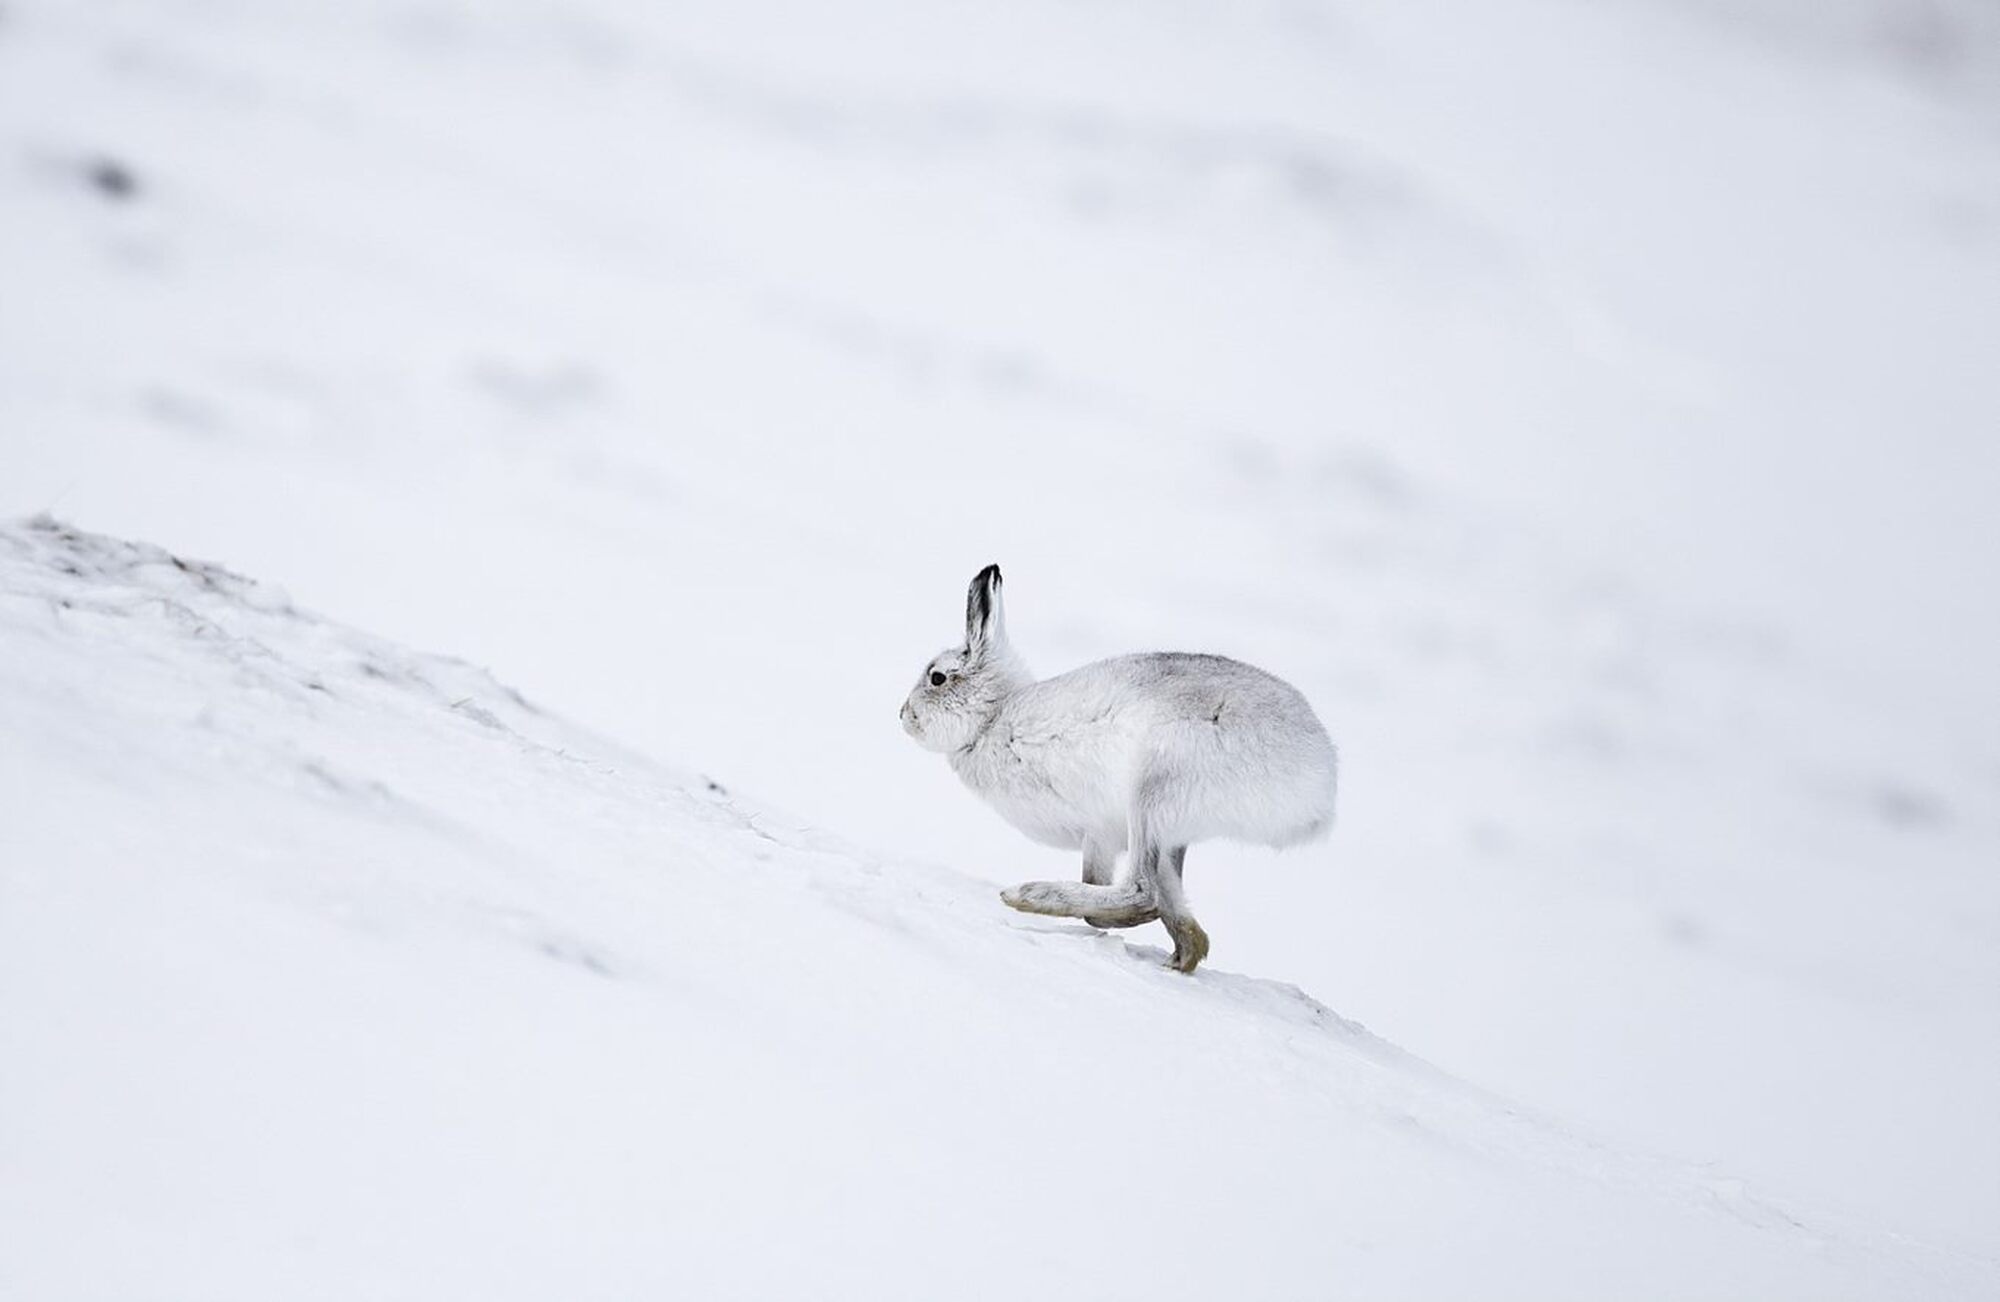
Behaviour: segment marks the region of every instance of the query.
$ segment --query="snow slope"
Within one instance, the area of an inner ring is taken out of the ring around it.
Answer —
[[[1015,637],[1040,671],[1147,647],[1218,651],[1270,667],[1306,690],[1346,757],[1338,835],[1294,856],[1202,846],[1188,878],[1220,968],[1293,982],[1476,1085],[1640,1150],[1743,1177],[1775,1202],[2000,1259],[2000,602],[2000,383],[2000,49],[1988,0],[1019,0],[1002,6],[941,0],[6,0],[0,7],[0,519],[43,512],[281,578],[321,609],[403,643],[474,655],[560,713],[905,861],[947,865],[994,886],[1069,871],[1068,857],[1027,845],[902,736],[893,714],[922,660],[954,634],[964,582],[988,561],[1007,566]],[[27,821],[25,787],[0,790],[0,827]]]
[[[981,881],[877,858],[767,812],[699,776],[632,757],[547,715],[482,671],[346,629],[224,569],[39,519],[0,530],[0,784],[10,794],[0,878],[0,1288],[8,1297],[1152,1297],[1974,1297],[2000,1284],[1995,1266],[1772,1206],[1725,1173],[1623,1153],[1459,1083],[1288,986],[1207,969],[1190,980],[1162,969],[1160,949],[1010,915]]]

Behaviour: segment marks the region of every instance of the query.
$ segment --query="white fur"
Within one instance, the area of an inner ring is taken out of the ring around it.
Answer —
[[[998,567],[987,567],[968,592],[966,641],[928,663],[901,710],[904,727],[922,746],[945,753],[961,779],[1025,834],[1042,843],[1084,851],[1083,883],[1029,883],[1002,894],[1011,907],[1125,926],[1159,916],[1176,938],[1175,966],[1192,971],[1208,944],[1182,896],[1180,867],[1187,845],[1215,836],[1281,847],[1324,834],[1332,824],[1336,778],[1336,749],[1300,692],[1265,671],[1218,656],[1155,653],[1116,657],[1035,682],[1006,640]],[[1123,883],[1111,885],[1110,864],[1129,850],[1132,864]]]

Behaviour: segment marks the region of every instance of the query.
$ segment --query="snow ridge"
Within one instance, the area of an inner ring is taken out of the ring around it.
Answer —
[[[1190,1290],[1220,1296],[1436,1296],[1475,1285],[1483,1296],[1975,1296],[2000,1279],[1992,1264],[1805,1220],[1708,1171],[1616,1151],[1452,1079],[1292,987],[1215,970],[1186,979],[1162,969],[1160,948],[1008,915],[984,880],[934,867],[882,861],[730,793],[714,780],[640,759],[551,717],[474,665],[399,647],[299,609],[282,592],[219,567],[39,518],[0,530],[0,779],[10,796],[0,875],[0,1212],[16,1231],[0,1249],[0,1283],[27,1296],[627,1295],[667,1287],[695,1296],[1002,1297],[1060,1282],[1081,1297],[1155,1296],[1161,1280],[1075,1221],[1104,1214],[1136,1233],[1165,1195],[1174,1223],[1165,1267]]]

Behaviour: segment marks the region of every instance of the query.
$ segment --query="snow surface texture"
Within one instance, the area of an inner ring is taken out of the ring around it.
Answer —
[[[2,1287],[18,1298],[689,1297],[1352,1296],[1969,1297],[1997,1282],[1990,1265],[1820,1223],[1692,1166],[1624,1154],[1507,1106],[1410,1057],[1289,986],[1210,971],[1186,979],[1161,967],[1162,952],[1082,928],[1010,920],[982,882],[947,871],[885,863],[757,809],[708,780],[634,759],[564,726],[468,664],[412,652],[296,610],[282,593],[160,549],[79,533],[46,518],[0,531],[0,778],[10,795],[1,959]]]
[[[892,857],[976,875],[965,916],[1019,944],[990,888],[1074,870],[1008,829],[899,732],[894,713],[917,668],[957,627],[965,581],[990,560],[1007,567],[1014,637],[1038,672],[1149,648],[1222,652],[1268,668],[1306,691],[1346,759],[1339,831],[1296,854],[1198,846],[1187,873],[1217,969],[1291,981],[1466,1080],[1603,1138],[1747,1182],[1773,1204],[1991,1260],[2000,1254],[2000,558],[2000,132],[2000,19],[1984,0],[1401,0],[653,5],[634,0],[5,0],[0,5],[0,519],[41,513],[240,566],[394,642],[473,655],[562,714]],[[230,1073],[235,1037],[134,1047],[147,1010],[49,969],[0,985],[0,1018],[67,1018],[76,1113],[0,1113],[0,1182],[53,1219],[59,1170],[12,1161],[23,1135],[83,1125],[87,1096],[123,1080]],[[1070,1204],[986,1227],[991,1270],[1043,1235],[1136,1233],[1127,1193],[1176,1186],[1163,1146],[1095,1086],[1036,1104],[1077,1110]],[[0,916],[13,928],[22,865],[75,886],[73,931],[124,917],[92,858],[16,852],[81,725],[32,694],[0,745],[45,776],[0,787]],[[143,731],[62,797],[81,831],[124,839],[154,892],[210,899],[126,803],[195,762]],[[461,1048],[422,1061],[440,1117],[497,1077],[570,1114],[611,1116],[583,1026],[521,1080]],[[749,949],[791,956],[730,998],[831,999],[843,979],[788,929]],[[314,959],[249,915],[224,935],[169,911],[149,923],[146,951],[200,958],[226,941]],[[302,825],[243,793],[217,803],[267,834],[269,891],[313,853]],[[1443,1205],[1384,1244],[1373,1269],[1442,1270],[1435,1246],[1471,1232]],[[412,1155],[410,1187],[502,1199],[467,1139],[457,1178]],[[1335,1237],[1367,1189],[1360,1180],[1277,1213]],[[448,854],[404,850],[383,889],[449,892]],[[1230,1188],[1276,1200],[1321,1177],[1299,1151]],[[383,977],[369,985],[385,1019],[447,1020],[446,1005]],[[193,1120],[140,1098],[121,1120],[147,1154]],[[964,1169],[993,1176],[1019,1138],[966,1124]],[[239,1108],[258,1128],[231,1152],[311,1144],[312,1129]],[[161,1181],[159,1200],[215,1236],[234,1213]],[[895,1059],[966,1053],[980,1022],[937,1042],[877,1036]],[[299,978],[191,1002],[347,997]],[[413,943],[410,968],[483,1000],[477,978]],[[1046,944],[1143,980],[1116,941]],[[1067,1070],[1109,1082],[1130,1050],[1122,1034]],[[1266,1293],[1333,1287],[1279,1253]],[[226,825],[206,795],[159,825]],[[72,680],[77,720],[118,681]],[[321,1183],[363,1216],[370,1195],[333,1172]],[[390,894],[356,909],[409,926]]]

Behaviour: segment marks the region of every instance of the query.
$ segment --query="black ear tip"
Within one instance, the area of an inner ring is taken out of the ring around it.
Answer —
[[[987,633],[986,626],[995,615],[1001,579],[998,564],[985,566],[974,578],[968,590],[967,603],[967,644],[969,648],[982,646]]]

